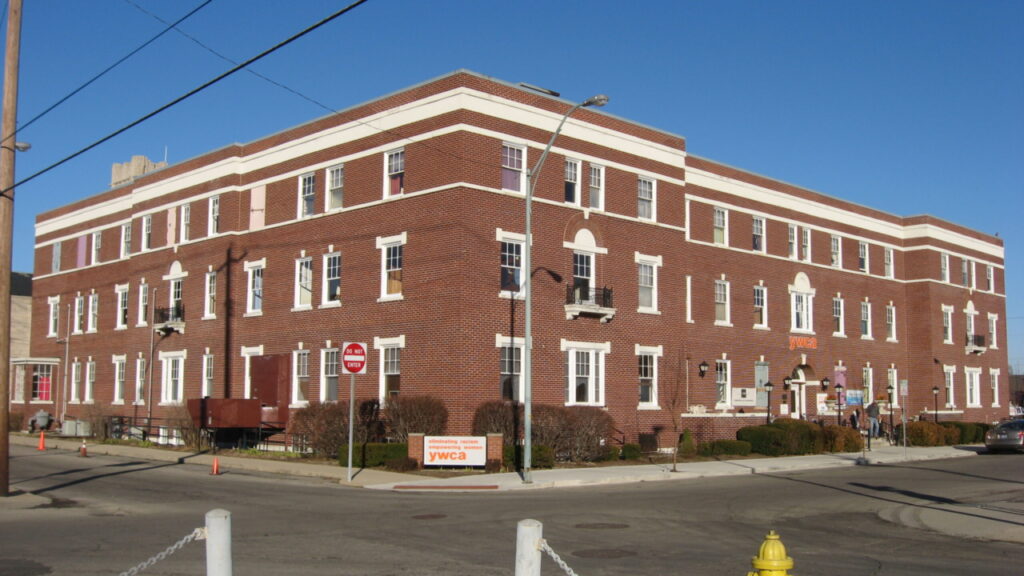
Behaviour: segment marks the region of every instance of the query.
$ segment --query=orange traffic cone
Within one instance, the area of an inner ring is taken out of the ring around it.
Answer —
[[[37,450],[40,451],[44,451],[46,450],[45,441],[45,435],[44,431],[40,431],[40,435],[39,442]]]
[[[211,475],[219,475],[221,474],[219,468],[219,461],[217,457],[214,457],[212,467]]]
[[[80,448],[80,452],[79,456],[82,457],[88,457],[87,451],[87,447],[85,439],[83,439],[82,444]]]

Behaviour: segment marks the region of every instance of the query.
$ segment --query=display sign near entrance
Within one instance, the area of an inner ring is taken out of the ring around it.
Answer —
[[[486,437],[460,436],[425,436],[424,441],[424,452],[423,465],[428,466],[486,466]]]
[[[366,374],[367,352],[367,347],[365,343],[345,342],[342,349],[342,366],[343,374]]]

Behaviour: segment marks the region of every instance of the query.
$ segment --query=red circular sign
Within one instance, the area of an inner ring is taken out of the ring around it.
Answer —
[[[342,361],[345,373],[361,373],[365,370],[366,364],[366,350],[364,345],[360,343],[347,343],[342,352]]]

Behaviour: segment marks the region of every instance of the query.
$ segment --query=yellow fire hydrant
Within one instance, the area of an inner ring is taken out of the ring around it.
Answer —
[[[760,548],[758,556],[752,557],[752,564],[754,571],[749,572],[747,576],[789,576],[788,570],[792,568],[794,564],[793,559],[787,556],[785,548],[778,534],[772,529],[766,537]]]

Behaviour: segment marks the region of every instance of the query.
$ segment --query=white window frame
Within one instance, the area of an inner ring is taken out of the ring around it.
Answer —
[[[386,404],[387,399],[386,384],[386,379],[388,375],[397,374],[400,382],[402,373],[401,368],[402,360],[400,351],[398,362],[398,371],[394,372],[388,365],[386,358],[387,354],[387,350],[403,350],[406,346],[405,334],[400,336],[386,338],[374,337],[374,349],[379,351],[379,400],[382,404]],[[397,394],[401,395],[401,383]]]
[[[206,273],[204,281],[203,319],[212,319],[216,318],[216,307],[217,275],[216,271],[211,270]]]
[[[998,349],[998,314],[988,313],[988,337],[987,347],[991,349]]]
[[[102,235],[102,232],[93,232],[91,235],[91,241],[90,264],[95,265],[101,263]]]
[[[769,325],[768,320],[768,288],[762,284],[758,284],[753,287],[753,305],[755,313],[755,321],[753,325],[753,329],[768,329]],[[761,321],[757,322],[759,316]]]
[[[264,274],[266,266],[266,257],[259,260],[244,263],[244,269],[247,275],[246,286],[246,311],[245,316],[259,316],[263,314],[263,306],[265,302],[265,281]]]
[[[961,260],[961,285],[967,287],[970,283],[970,275],[969,270],[970,268],[969,261],[965,258]]]
[[[814,334],[814,307],[813,303],[816,293],[816,289],[812,288],[808,279],[805,274],[799,273],[792,284],[788,286],[790,297],[790,316],[791,320],[790,331],[794,333],[805,334]]]
[[[716,402],[715,407],[716,410],[724,410],[732,408],[732,381],[731,360],[724,358],[716,359],[714,367],[715,375]]]
[[[799,247],[797,239],[798,235],[798,227],[794,224],[788,224],[788,234],[787,238],[788,246],[788,258],[796,261],[799,257]]]
[[[645,221],[657,221],[657,180],[653,178],[645,176],[637,176],[637,190],[636,194],[637,202],[637,219]],[[646,202],[649,206],[649,214],[645,216],[642,213],[641,207]],[[645,198],[644,194],[649,191],[651,198]],[[649,188],[644,185],[649,183]]]
[[[340,378],[341,374],[340,363],[340,350],[336,347],[321,348],[320,361],[320,366],[321,382],[319,394],[319,398],[320,402],[336,402],[340,395]],[[334,398],[330,397],[329,392],[333,378]]]
[[[85,297],[79,293],[75,296],[75,315],[73,321],[73,334],[82,334],[84,330],[85,320]]]
[[[564,180],[566,193],[570,184],[574,186],[573,198],[571,200],[563,198],[567,204],[578,206],[582,206],[582,189],[581,185],[582,181],[581,173],[582,169],[582,165],[581,161],[567,158],[564,163]]]
[[[88,308],[86,328],[86,333],[93,333],[97,331],[99,319],[99,294],[93,291],[88,296]]]
[[[845,337],[845,301],[839,294],[832,299],[832,317],[834,321],[833,328],[833,336],[840,337]],[[837,326],[835,324],[836,319],[838,322],[838,330],[836,330]]]
[[[884,276],[889,279],[895,278],[895,272],[894,249],[886,247],[884,250]]]
[[[327,190],[325,196],[325,211],[341,210],[344,206],[344,164],[339,164],[334,166],[328,167],[325,171],[325,183]]]
[[[500,258],[499,297],[504,298],[514,298],[521,299],[524,297],[522,280],[522,251],[525,244],[525,234],[521,234],[505,231],[499,228],[496,231],[496,239],[499,243]],[[506,269],[514,270],[518,289],[514,291],[505,289],[504,278]],[[509,263],[503,244],[514,245],[518,247],[518,254],[512,254],[513,261]]]
[[[130,222],[122,224],[120,228],[121,232],[121,238],[119,246],[119,255],[120,259],[125,259],[130,257],[131,251],[131,246],[132,226]]]
[[[299,176],[297,180],[297,202],[296,219],[302,219],[312,217],[315,213],[316,185],[315,172],[310,172]]]
[[[940,281],[948,283],[950,282],[950,255],[947,253],[941,253],[940,256]]]
[[[842,237],[837,235],[832,235],[830,240],[831,266],[835,268],[842,268]]]
[[[658,385],[658,368],[659,360],[663,355],[663,346],[644,346],[637,344],[635,346],[635,356],[637,357],[638,371],[638,410],[660,410],[659,402]],[[643,385],[644,375],[642,371],[644,367],[641,363],[642,357],[649,357],[651,360],[650,368],[651,372],[649,376],[651,389],[651,400],[647,402],[642,401],[642,395],[640,391]]]
[[[89,357],[85,365],[85,382],[82,401],[86,404],[93,404],[95,400],[96,364],[92,357]]]
[[[180,212],[180,220],[179,243],[184,243],[190,241],[190,232],[191,208],[191,204],[182,204]]]
[[[58,241],[52,244],[51,262],[51,272],[54,273],[60,272],[61,268],[62,250],[62,243]]]
[[[862,377],[866,397],[863,402],[868,405],[875,401],[873,375],[873,369],[868,362],[862,369]]]
[[[761,253],[766,253],[766,238],[765,234],[766,230],[766,219],[762,216],[754,216],[752,220],[752,250]]]
[[[214,236],[220,234],[220,195],[210,196],[208,203],[208,209],[207,232],[207,236]]]
[[[139,288],[137,303],[137,319],[136,326],[144,326],[148,325],[149,298],[150,297],[148,284],[142,278]]]
[[[342,287],[342,267],[343,263],[341,253],[338,251],[333,251],[323,255],[322,266],[322,290],[320,308],[333,307],[339,307],[342,303],[341,291]],[[336,272],[337,284],[337,292],[336,297],[332,298],[330,291],[330,283],[335,277],[331,275],[333,268]],[[331,263],[336,260],[336,264]]]
[[[890,409],[899,407],[900,403],[900,388],[898,376],[898,370],[895,365],[891,365],[887,370],[887,386],[893,386],[892,405]]]
[[[941,306],[943,337],[943,344],[954,344],[954,339],[953,321],[954,313],[954,306],[944,305]]]
[[[986,265],[986,291],[991,293],[995,293],[994,267],[991,265]]]
[[[637,312],[648,314],[659,314],[658,281],[659,270],[663,263],[663,259],[661,255],[645,255],[638,252],[634,252],[634,261],[637,265],[638,283],[638,303],[640,300],[640,292],[646,288],[650,290],[650,306],[638,305]],[[644,269],[650,269],[650,286],[643,285],[644,276]]]
[[[714,281],[714,289],[715,319],[714,324],[717,326],[732,326],[731,319],[731,283],[723,278]]]
[[[128,321],[129,311],[129,290],[130,288],[128,284],[115,285],[115,298],[117,305],[116,309],[115,330],[124,330],[128,328],[129,320]]]
[[[527,150],[526,146],[503,141],[500,161],[501,167],[501,177],[500,184],[502,189],[525,194],[526,190]],[[507,170],[510,173],[518,173],[517,188],[505,187],[505,174]],[[512,151],[518,153],[518,159],[516,154]]]
[[[48,308],[49,306],[47,329],[47,337],[57,337],[59,332],[60,308],[60,296],[52,296],[47,298]]]
[[[594,210],[603,211],[605,208],[605,166],[591,164],[589,172],[590,178],[588,188],[589,193],[588,197],[589,207]]]
[[[112,362],[114,369],[113,391],[112,402],[113,405],[123,405],[125,402],[126,366],[126,355],[112,355]]]
[[[142,224],[141,245],[140,249],[144,252],[152,249],[152,215],[144,215],[142,218]]]
[[[243,385],[243,390],[244,398],[249,399],[252,393],[252,368],[250,360],[252,356],[262,356],[264,353],[264,347],[262,344],[257,346],[242,346],[240,353],[243,359],[243,368],[244,372]]]
[[[866,300],[860,304],[861,313],[860,318],[861,339],[868,340],[873,340],[872,319],[872,305],[870,301]]]
[[[495,334],[495,347],[498,351],[499,357],[499,383],[501,387],[499,390],[504,398],[504,381],[506,377],[513,377],[515,382],[512,401],[522,402],[525,394],[525,384],[522,378],[522,360],[524,352],[524,338],[513,338],[504,336],[500,334]],[[507,360],[501,356],[504,350],[511,350],[512,358]],[[511,371],[504,371],[507,364],[511,364]]]
[[[870,273],[870,249],[868,243],[864,242],[859,242],[858,247],[858,270],[863,273],[868,274]]]
[[[308,310],[312,308],[313,302],[313,267],[312,258],[304,255],[295,260],[293,299],[293,310]]]
[[[310,355],[310,351],[305,349],[292,350],[292,360],[290,402],[289,408],[299,408],[308,406],[309,402],[308,395],[308,388],[310,380],[309,369]],[[306,393],[303,393],[302,388],[304,383],[306,387]]]
[[[980,391],[981,377],[982,369],[974,367],[964,367],[965,377],[965,387],[966,391],[965,395],[967,408],[978,408],[982,407]]]
[[[886,307],[886,340],[889,342],[897,342],[898,340],[897,336],[896,311],[895,305],[891,302]]]
[[[202,367],[203,373],[201,386],[200,397],[207,397],[212,396],[214,381],[215,359],[213,354],[209,353],[208,348],[206,352],[203,356],[203,360]]]
[[[713,243],[716,245],[725,246],[729,246],[728,214],[728,210],[717,206],[713,208]]]
[[[404,275],[405,261],[404,247],[407,243],[407,233],[403,231],[399,234],[392,236],[376,238],[376,248],[381,252],[380,280],[380,296],[376,302],[383,302],[404,300],[405,280]],[[396,269],[402,271],[402,280],[401,291],[396,293],[388,293],[389,253],[389,248],[396,248],[400,246],[402,250],[401,259],[401,267]]]
[[[566,354],[566,406],[604,406],[606,399],[605,390],[606,378],[605,364],[606,356],[612,351],[610,342],[599,343],[570,341],[562,339],[560,345],[561,351]],[[582,376],[587,378],[586,385],[588,400],[584,401],[576,401],[575,396],[575,379]],[[584,355],[587,359],[588,374],[579,374],[577,353]]]
[[[1001,374],[1001,369],[997,368],[989,368],[989,373],[990,387],[993,396],[992,398],[991,407],[996,408],[1000,407],[999,388],[999,378]]]
[[[180,405],[184,403],[185,363],[187,356],[187,349],[173,351],[159,351],[159,358],[161,365],[161,406]]]
[[[944,386],[946,394],[945,408],[956,408],[955,389],[955,382],[956,366],[944,365],[943,368],[943,372]]]
[[[383,195],[384,199],[392,197],[396,197],[404,195],[404,178],[406,170],[405,167],[405,152],[404,147],[384,152],[384,184]],[[391,194],[391,180],[394,175],[399,175],[400,184],[398,193]],[[391,158],[396,158],[397,160],[393,162]],[[400,167],[400,170],[393,169]]]
[[[77,404],[81,403],[81,391],[82,369],[82,363],[76,358],[71,364],[71,383],[70,398],[69,402],[73,404]]]
[[[810,228],[805,227],[801,229],[800,240],[801,260],[805,262],[812,262],[812,248],[811,244],[812,238],[812,232]]]
[[[136,370],[135,369],[134,404],[137,405],[145,405],[145,400],[144,393],[147,376],[146,367],[146,358],[138,357],[135,364]]]

